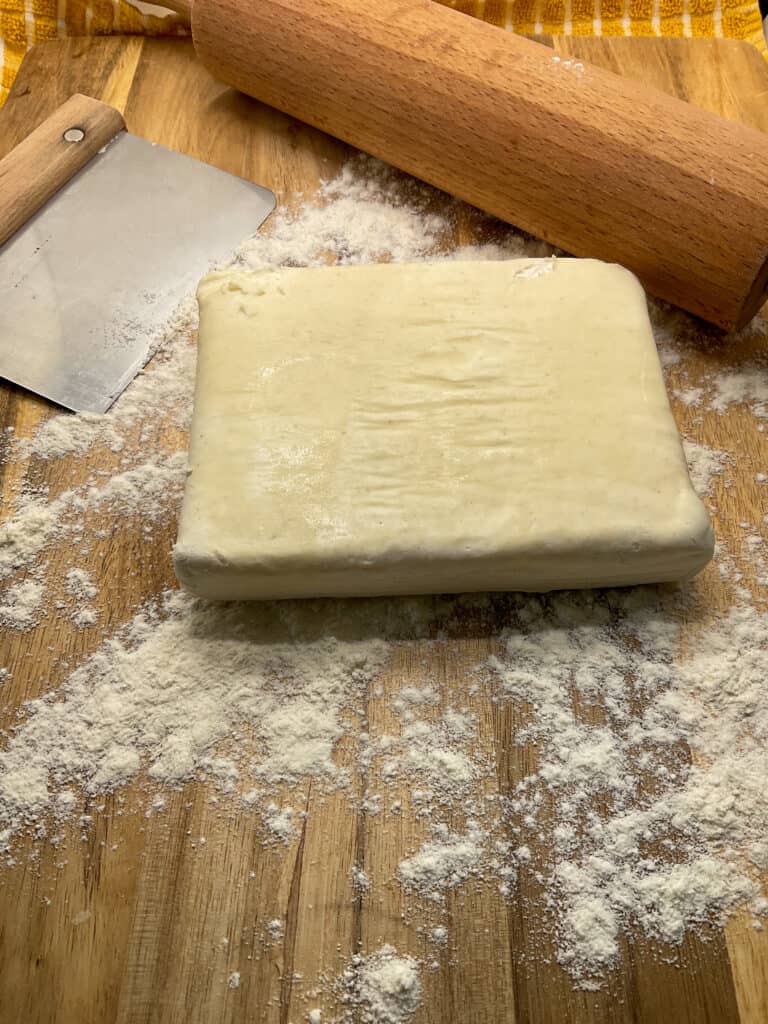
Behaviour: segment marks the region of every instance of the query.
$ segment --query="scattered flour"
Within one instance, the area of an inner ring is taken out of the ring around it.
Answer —
[[[357,865],[353,865],[351,869],[352,883],[355,890],[360,894],[364,893],[370,889],[370,879],[368,875],[362,868]]]
[[[80,538],[84,532],[84,519],[105,509],[124,514],[140,514],[146,522],[169,516],[178,505],[186,472],[186,453],[158,454],[154,461],[141,464],[105,479],[96,474],[86,486],[65,491],[51,502],[38,495],[20,495],[14,511],[0,525],[0,581],[20,569],[31,566],[47,547],[68,537]]]
[[[704,389],[700,387],[691,387],[686,389],[675,390],[674,394],[678,401],[687,406],[700,405],[704,395]]]
[[[82,629],[95,625],[99,618],[98,610],[87,603],[98,595],[99,589],[92,577],[86,570],[79,568],[73,568],[67,572],[65,579],[65,589],[68,595],[75,600],[76,606],[71,615],[71,620],[78,629]]]
[[[753,415],[759,418],[768,418],[768,370],[762,367],[754,366],[740,371],[731,371],[716,375],[713,380],[714,394],[710,404],[715,411],[723,413],[733,404],[747,404]]]
[[[394,710],[400,714],[409,712],[413,708],[419,706],[433,706],[440,703],[440,694],[436,687],[431,686],[404,686],[392,701]]]
[[[715,479],[723,474],[725,468],[732,460],[728,453],[694,441],[690,439],[683,438],[683,446],[693,487],[698,495],[703,498],[711,495],[714,488]]]
[[[351,965],[342,975],[337,986],[346,1005],[353,1008],[354,1020],[367,1024],[404,1024],[416,1011],[422,1002],[422,987],[420,979],[418,962],[410,956],[399,957],[391,946],[385,945],[377,952],[366,957],[356,956],[352,958]]]
[[[429,188],[412,181],[408,197],[403,198],[402,179],[383,170],[373,162],[363,162],[355,168],[346,166],[337,177],[323,186],[319,192],[320,205],[304,204],[297,212],[281,211],[272,217],[269,231],[258,234],[242,246],[235,259],[236,265],[252,269],[270,265],[304,266],[321,265],[330,261],[342,264],[368,263],[384,259],[399,262],[422,258],[436,253],[449,224],[445,217],[428,212],[426,208],[433,194]]]
[[[45,591],[44,585],[36,580],[26,580],[7,589],[0,598],[3,602],[0,606],[0,622],[15,629],[25,630],[36,624]]]
[[[460,714],[449,708],[437,720],[416,718],[410,711],[412,688],[406,686],[407,699],[397,697],[393,706],[404,711],[400,736],[384,735],[373,741],[369,738],[369,746],[363,750],[363,758],[370,761],[377,757],[381,759],[381,774],[386,781],[405,780],[418,790],[418,800],[423,810],[431,811],[434,807],[455,803],[462,795],[466,796],[472,789],[490,770],[490,766],[472,751],[472,742],[476,737],[476,722],[470,717]]]
[[[758,877],[768,864],[768,613],[739,591],[737,605],[718,617],[707,616],[696,603],[694,587],[675,591],[637,588],[627,592],[482,599],[285,603],[260,607],[206,605],[175,592],[143,610],[71,673],[61,686],[24,705],[5,735],[0,756],[0,850],[12,862],[19,831],[58,842],[61,823],[82,813],[83,799],[112,792],[144,773],[154,787],[174,787],[197,777],[256,813],[276,851],[296,837],[308,791],[342,790],[356,810],[425,818],[430,839],[395,869],[400,886],[429,907],[473,878],[516,900],[518,878],[528,873],[542,881],[558,958],[579,985],[594,986],[617,961],[627,929],[677,944],[687,930],[747,904],[757,919],[768,912]],[[46,550],[54,544],[84,545],[103,512],[137,532],[176,513],[187,466],[179,449],[189,422],[194,372],[195,306],[190,298],[158,343],[153,361],[104,416],[54,415],[27,437],[8,437],[9,458],[59,459],[86,469],[92,451],[109,452],[112,469],[94,471],[53,496],[22,485],[0,529],[0,617],[32,624],[54,586],[46,574]],[[237,266],[314,265],[438,257],[458,204],[369,160],[360,160],[322,188],[318,202],[280,211],[235,256]],[[470,608],[486,618],[499,653],[474,665],[473,707],[445,706],[446,683],[403,668],[401,689],[383,700],[378,678],[400,648],[427,649],[438,627],[460,621]],[[339,982],[350,1020],[381,1024],[406,1022],[422,1002],[419,963],[387,946],[367,957],[355,957]],[[745,402],[757,418],[768,418],[768,388],[762,368],[753,366],[683,386],[676,397],[686,405],[727,416],[732,406]],[[489,804],[485,788],[496,769],[483,744],[479,705],[505,721],[514,759],[514,787]],[[651,304],[664,368],[678,370],[701,328],[679,311]],[[76,626],[94,625],[101,580],[96,570],[73,566],[62,583]],[[704,497],[738,456],[691,440],[684,444],[695,488]],[[448,258],[492,259],[553,254],[545,244],[497,226],[498,242],[461,249]],[[758,560],[764,522],[745,525],[743,547]],[[370,724],[366,708],[376,699],[387,705],[387,729]],[[354,867],[351,880],[357,891],[386,882]],[[347,737],[361,737],[358,758],[337,755]],[[284,924],[277,918],[265,925],[265,940],[281,942]],[[166,798],[153,792],[146,814],[163,813]],[[439,925],[428,938],[445,946],[449,933]],[[720,548],[720,573],[738,583]],[[22,569],[35,578],[8,579]]]
[[[144,764],[150,779],[175,784],[198,775],[211,777],[227,790],[233,777],[245,782],[264,774],[274,782],[294,780],[297,767],[285,761],[282,747],[291,745],[285,722],[292,721],[313,757],[300,760],[305,777],[336,776],[328,733],[339,734],[341,709],[351,704],[391,655],[388,646],[377,639],[348,643],[327,637],[312,643],[291,644],[279,622],[280,608],[275,609],[273,623],[259,606],[204,606],[179,593],[166,596],[160,617],[145,611],[135,618],[123,636],[112,638],[76,671],[58,694],[30,702],[0,755],[0,828],[14,831],[31,822],[42,824],[62,781],[76,782],[89,794],[112,790],[133,778]],[[262,756],[254,758],[250,747],[238,757],[210,759],[214,746],[247,726],[253,730]],[[287,836],[291,816],[275,807],[267,824],[279,839]]]
[[[307,697],[300,693],[294,693],[285,701],[263,709],[262,722],[269,756],[257,770],[256,774],[267,781],[274,783],[290,780],[294,781],[303,776],[324,774],[336,777],[337,770],[332,758],[333,748],[344,732],[338,717],[338,709],[332,702],[325,708],[311,695]]]
[[[180,499],[186,475],[187,459],[185,452],[175,452],[111,476],[104,484],[92,484],[87,491],[86,498],[89,509],[98,509],[105,506],[124,514],[140,514],[146,520],[156,519],[169,505],[177,504]]]
[[[271,802],[266,808],[263,817],[265,826],[273,839],[286,844],[291,840],[295,832],[295,810],[289,806],[281,808]]]
[[[549,901],[556,918],[560,961],[580,980],[616,962],[623,930],[637,925],[650,937],[679,943],[686,929],[758,895],[757,863],[749,852],[768,835],[768,797],[763,783],[768,767],[768,616],[748,605],[733,609],[718,621],[699,624],[690,651],[682,652],[679,619],[688,612],[683,597],[638,590],[606,595],[604,604],[593,594],[524,601],[524,627],[509,633],[502,658],[492,660],[503,696],[530,708],[530,723],[518,731],[515,741],[536,751],[537,768],[519,783],[506,808],[511,833],[534,844],[542,835],[544,809],[552,828]],[[681,743],[706,754],[706,761],[688,762],[681,754]]]
[[[415,891],[421,896],[439,902],[444,898],[445,891],[460,885],[472,876],[480,874],[484,866],[484,844],[486,834],[475,821],[469,821],[467,832],[462,835],[451,833],[445,825],[438,826],[433,839],[425,843],[417,853],[401,862],[398,869],[399,880],[406,890]]]
[[[91,607],[83,606],[78,609],[72,616],[72,621],[79,629],[83,629],[92,626],[98,621],[99,615],[97,610]]]
[[[92,576],[86,571],[80,568],[73,568],[67,572],[65,582],[65,587],[68,594],[82,601],[87,601],[92,600],[98,595],[98,587],[93,580]]]
[[[60,519],[72,506],[74,496],[72,492],[65,492],[52,502],[36,495],[24,495],[19,498],[14,514],[6,517],[0,525],[0,579],[5,578],[20,568],[29,566],[40,553],[60,532]]]

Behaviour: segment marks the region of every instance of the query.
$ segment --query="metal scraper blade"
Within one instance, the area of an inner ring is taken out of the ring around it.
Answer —
[[[0,375],[73,411],[105,412],[147,360],[151,349],[182,298],[193,292],[201,275],[229,256],[241,241],[255,231],[274,208],[275,198],[269,190],[122,131],[82,169],[0,249]]]

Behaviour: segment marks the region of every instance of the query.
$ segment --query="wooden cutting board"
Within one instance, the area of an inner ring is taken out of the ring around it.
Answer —
[[[308,825],[283,855],[262,852],[246,815],[211,816],[204,787],[190,785],[169,797],[165,813],[145,820],[125,815],[119,793],[106,800],[84,842],[71,829],[65,857],[44,845],[38,863],[29,863],[22,847],[16,868],[0,870],[0,1022],[30,1024],[271,1022],[301,1024],[308,1007],[295,976],[338,971],[339,955],[354,953],[357,941],[377,947],[383,934],[402,951],[424,952],[400,917],[403,907],[396,887],[384,886],[375,898],[353,901],[333,887],[336,876],[345,878],[361,842],[379,857],[382,877],[402,855],[409,835],[389,836],[331,800],[315,815],[310,794]],[[524,899],[506,904],[488,887],[449,904],[459,955],[429,976],[424,1004],[413,1023],[500,1024],[504,1022],[599,1024],[764,1024],[768,1019],[768,933],[755,931],[742,919],[684,942],[682,955],[668,962],[644,939],[628,944],[621,971],[601,993],[577,992],[540,945],[540,934],[522,910]],[[59,41],[36,47],[28,56],[0,118],[0,157],[75,90],[101,98],[123,110],[130,130],[286,194],[310,193],[350,155],[347,147],[219,85],[195,62],[189,42],[107,38]],[[81,632],[42,625],[32,633],[3,637],[0,663],[12,666],[13,678],[0,692],[0,725],[10,725],[21,702],[62,681],[61,652],[77,663],[133,614],[139,602],[174,584],[169,555],[175,524],[161,526],[147,539],[138,523],[107,531],[89,553],[93,573],[115,580],[103,593],[100,626]],[[683,98],[768,132],[768,68],[749,45],[723,41],[605,39],[555,40],[556,50],[649,81]],[[720,531],[735,534],[742,518],[760,522],[753,474],[766,466],[768,447],[745,411],[729,418],[729,438],[716,415],[695,423],[692,410],[676,406],[679,424],[711,445],[739,450],[733,486],[718,504],[724,511]],[[13,462],[3,466],[3,498],[21,478],[37,486],[72,486],[110,461],[95,449],[87,461]],[[9,386],[0,386],[1,424],[26,432],[52,412],[46,404]],[[482,631],[445,648],[437,671],[459,688],[467,665],[488,647]],[[285,939],[248,960],[249,940],[277,908],[287,923]],[[229,989],[222,939],[239,955],[241,986]],[[690,372],[733,358],[733,352],[711,351],[690,355]],[[483,240],[471,216],[457,219],[456,242]],[[514,785],[515,766],[499,752],[497,778]],[[188,835],[207,835],[210,856],[198,858]],[[700,584],[717,606],[719,583],[712,572]],[[493,727],[499,737],[512,727],[498,709]],[[67,549],[49,555],[66,569]],[[257,881],[241,883],[255,865]],[[738,360],[755,354],[741,349]]]

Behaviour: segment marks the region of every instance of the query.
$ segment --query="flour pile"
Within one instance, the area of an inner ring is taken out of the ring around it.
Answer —
[[[29,579],[8,588],[4,595],[4,602],[0,607],[0,620],[7,626],[18,628],[26,628],[34,624],[43,599],[44,591],[43,585],[33,579]]]
[[[56,486],[41,489],[21,474],[0,534],[0,619],[13,646],[0,668],[3,700],[21,702],[13,680],[30,672],[27,656],[40,630],[57,648],[59,675],[33,680],[29,691],[42,694],[7,717],[0,752],[0,845],[9,869],[23,855],[21,833],[61,844],[84,802],[143,779],[152,790],[141,812],[163,814],[166,800],[156,789],[202,779],[216,798],[251,816],[270,856],[284,856],[304,832],[306,793],[342,795],[352,809],[389,827],[408,820],[420,836],[385,878],[367,853],[348,871],[349,900],[380,900],[389,885],[404,897],[414,934],[428,934],[434,947],[454,946],[449,900],[485,888],[506,900],[530,899],[529,917],[541,921],[541,945],[584,987],[599,985],[620,958],[622,941],[631,929],[663,942],[679,943],[686,931],[748,905],[758,925],[768,910],[758,876],[768,868],[768,614],[755,587],[768,572],[762,552],[764,518],[742,524],[738,545],[720,539],[715,579],[730,593],[728,610],[712,609],[697,586],[606,593],[211,606],[170,590],[112,621],[112,606],[130,568],[103,560],[111,534],[121,530],[136,552],[157,541],[159,587],[171,585],[169,549],[185,475],[184,447],[194,376],[194,308],[190,301],[169,327],[150,365],[106,416],[53,416],[28,435],[3,439],[8,467],[57,460]],[[449,247],[458,204],[371,161],[359,161],[323,187],[316,203],[281,212],[237,253],[235,264],[245,267],[424,259]],[[654,314],[666,372],[691,419],[685,448],[696,489],[714,506],[744,471],[752,488],[764,487],[764,468],[728,446],[727,430],[716,447],[700,443],[695,416],[725,424],[738,402],[753,412],[757,445],[768,406],[768,386],[758,363],[713,376],[687,370],[693,321],[658,304]],[[383,1024],[405,1023],[424,1000],[420,963],[388,946],[354,958],[335,986],[350,1019]],[[464,210],[464,216],[494,231],[496,242],[459,251],[463,259],[547,254],[547,247]],[[462,643],[467,669],[461,679],[444,679],[445,644]],[[98,625],[108,636],[99,646],[77,647],[72,637]],[[65,549],[71,561],[63,574],[51,554]],[[238,989],[243,966],[227,982]]]
[[[445,891],[460,885],[470,877],[482,874],[484,866],[484,841],[488,836],[475,821],[469,821],[466,834],[451,833],[445,824],[438,825],[435,830],[435,837],[424,844],[417,853],[401,862],[398,869],[398,879],[406,890],[415,891],[424,897],[439,902],[443,900]]]
[[[342,1022],[347,1019],[360,1021],[364,1024],[404,1024],[415,1013],[422,1001],[422,989],[417,961],[410,956],[399,957],[393,947],[385,945],[377,952],[366,957],[354,956],[349,967],[336,984],[343,1004],[354,1009],[354,1017],[342,1016]]]

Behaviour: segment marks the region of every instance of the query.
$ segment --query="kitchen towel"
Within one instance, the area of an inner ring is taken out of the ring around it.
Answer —
[[[440,0],[448,5],[520,34],[591,35],[678,37],[725,37],[748,40],[766,54],[758,0]],[[0,106],[4,101],[27,49],[38,42],[68,35],[123,33],[184,34],[179,18],[171,13],[165,16],[155,7],[141,2],[141,10],[122,0],[0,0]]]
[[[167,17],[158,9],[145,4],[140,6],[159,13],[147,13],[132,6],[124,0],[0,0],[0,107],[5,100],[27,50],[34,44],[66,36],[78,36],[96,34],[183,34],[185,30],[177,16],[169,13]]]

